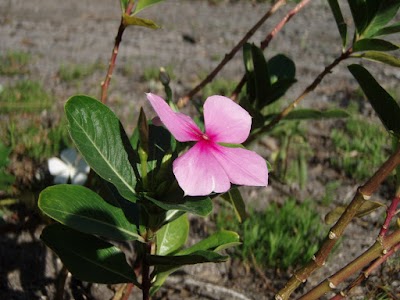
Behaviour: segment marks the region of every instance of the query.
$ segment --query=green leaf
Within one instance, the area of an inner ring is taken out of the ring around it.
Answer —
[[[349,1],[348,1],[355,26],[358,34],[361,34],[366,25],[368,18],[367,11],[367,7],[365,1],[366,0],[351,0]]]
[[[190,254],[197,251],[204,250],[208,250],[219,251],[230,247],[235,246],[240,244],[239,237],[238,233],[231,231],[223,230],[219,231],[188,248],[179,251],[176,255],[183,255]]]
[[[400,32],[400,22],[398,22],[396,23],[386,27],[384,27],[380,29],[376,32],[375,31],[374,37],[379,36],[394,34]]]
[[[178,218],[171,222],[163,226],[157,233],[157,255],[168,255],[180,249],[185,243],[187,239],[189,232],[189,224],[188,219],[186,213]]]
[[[393,51],[399,49],[399,46],[396,45],[390,42],[380,39],[362,39],[354,43],[353,48],[354,52],[365,51]]]
[[[82,186],[63,184],[49,187],[42,191],[39,198],[38,206],[45,214],[61,223],[74,229],[86,233],[99,235],[114,240],[132,240],[143,239],[137,234],[136,226],[130,223],[126,218],[121,208],[110,204],[103,199],[98,195],[89,189]]]
[[[169,201],[157,200],[153,198],[146,195],[145,198],[153,203],[158,206],[165,210],[176,210],[188,212],[198,215],[203,216],[207,216],[211,212],[213,207],[211,199],[208,197],[184,197],[179,200],[173,201],[175,202]]]
[[[84,281],[109,284],[126,283],[133,283],[138,286],[139,285],[132,267],[127,264],[125,255],[116,247],[94,236],[82,233],[71,229],[61,224],[53,224],[46,227],[41,234],[41,238],[47,246],[51,248],[60,258],[69,271],[77,278]]]
[[[400,59],[390,54],[376,51],[370,51],[363,53],[359,54],[355,54],[351,55],[353,57],[362,58],[366,59],[383,63],[392,66],[396,67],[400,67]]]
[[[379,84],[367,70],[363,67],[359,65],[353,64],[348,67],[353,76],[355,77],[366,96],[369,101],[381,120],[387,130],[391,131],[397,135],[400,135],[400,108],[398,104]]]
[[[235,214],[239,222],[241,223],[246,219],[247,215],[246,211],[245,204],[241,195],[240,191],[236,188],[230,190],[226,193],[221,196],[222,198],[231,204],[235,212]]]
[[[160,27],[154,21],[147,19],[137,17],[128,15],[127,14],[123,14],[123,24],[126,26],[131,26],[129,25],[146,27],[152,29],[159,29]]]
[[[148,256],[148,262],[150,265],[161,266],[180,266],[194,264],[212,262],[217,263],[226,261],[228,258],[228,256],[224,256],[212,251],[203,251],[199,250],[192,253],[188,255],[176,255],[166,256],[152,255]]]
[[[251,54],[252,52],[252,57],[254,68],[254,74],[256,93],[256,107],[263,107],[268,103],[264,103],[268,98],[271,93],[271,85],[270,76],[267,63],[262,50],[254,45],[252,45]]]
[[[379,2],[379,6],[373,17],[367,25],[369,25],[365,29],[363,33],[363,37],[371,37],[382,28],[395,17],[400,6],[400,1],[394,0],[381,0],[379,1],[370,1],[371,3],[375,2],[375,3]],[[348,1],[351,2],[353,1]],[[377,4],[372,4],[375,5]]]
[[[320,111],[312,109],[299,109],[291,112],[283,119],[286,120],[316,120],[320,119],[339,118],[345,118],[349,117],[349,115],[346,111],[338,109],[327,110],[325,111]]]
[[[239,240],[239,236],[237,233],[230,231],[220,231],[194,245],[191,247],[182,250],[177,253],[177,255],[189,255],[197,252],[198,251],[210,251],[208,250],[218,251],[233,246],[240,244]],[[178,269],[178,267],[172,267],[167,265],[165,266],[157,266],[155,270],[156,275],[155,280],[151,289],[151,295],[153,295],[162,285],[165,281],[169,275]],[[177,256],[173,256],[173,258]]]
[[[377,209],[385,205],[379,202],[372,201],[368,200],[366,200],[361,206],[357,212],[356,217],[360,218],[367,215],[371,213]],[[327,225],[331,225],[335,223],[341,216],[343,214],[347,207],[346,205],[340,205],[336,207],[325,216],[325,222]]]
[[[334,17],[342,40],[342,45],[344,49],[346,47],[347,39],[347,25],[344,20],[340,7],[338,3],[338,0],[328,0],[330,7]]]
[[[252,55],[252,45],[248,43],[245,43],[243,47],[243,54],[244,64],[246,72],[246,84],[247,96],[248,94],[250,104],[254,104],[253,103],[256,99],[256,87],[255,82],[254,65]]]
[[[80,95],[69,98],[65,106],[65,110],[69,125],[69,131],[72,139],[80,152],[84,157],[86,161],[99,176],[113,184],[118,190],[121,195],[130,201],[135,202],[137,198],[135,193],[136,179],[136,174],[131,164],[132,156],[134,155],[133,150],[127,140],[126,134],[118,119],[112,111],[106,106],[95,99],[87,96]]]
[[[133,13],[133,14],[137,14],[138,13],[142,10],[164,0],[139,0],[137,4]]]

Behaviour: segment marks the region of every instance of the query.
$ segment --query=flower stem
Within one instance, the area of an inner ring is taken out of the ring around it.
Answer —
[[[226,54],[222,60],[212,72],[208,74],[208,76],[200,83],[188,93],[178,101],[177,105],[179,109],[180,108],[184,107],[188,102],[190,98],[191,98],[215,78],[215,77],[219,72],[234,56],[250,38],[260,27],[267,19],[277,11],[280,7],[286,3],[286,0],[278,0],[245,35],[232,49],[228,54]]]
[[[106,103],[107,99],[108,89],[112,76],[113,71],[115,67],[117,55],[118,55],[119,48],[120,42],[121,44],[123,34],[126,28],[126,26],[123,21],[123,20],[122,16],[121,19],[117,35],[116,36],[115,41],[110,60],[109,65],[106,76],[104,80],[101,84],[101,101],[102,103]],[[130,15],[134,6],[134,0],[130,0],[126,8],[125,13],[129,15]]]

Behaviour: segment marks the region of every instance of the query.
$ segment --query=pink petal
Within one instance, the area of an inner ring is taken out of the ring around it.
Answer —
[[[251,127],[251,117],[248,112],[229,98],[221,96],[211,96],[206,99],[204,106],[204,115],[206,134],[215,142],[220,142],[240,144],[246,140],[249,134]]]
[[[193,141],[197,141],[203,134],[196,124],[190,117],[183,114],[174,112],[165,101],[165,100],[158,96],[154,94],[148,93],[147,97],[162,122],[175,138],[177,140],[181,142]]]
[[[212,151],[213,155],[222,167],[229,178],[230,182],[238,185],[257,186],[268,186],[268,171],[266,161],[255,152],[241,148],[231,148],[215,145]]]
[[[175,160],[173,164],[173,171],[180,187],[181,187],[186,195],[196,196],[207,195],[213,192],[222,193],[230,189],[230,183],[227,175],[222,167],[211,153],[212,147],[207,141],[200,141],[187,152]]]

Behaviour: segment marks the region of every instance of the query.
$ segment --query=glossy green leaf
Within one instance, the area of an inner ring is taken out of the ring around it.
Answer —
[[[362,35],[366,37],[371,37],[382,28],[395,17],[400,6],[400,1],[394,0],[381,0],[379,1],[368,1],[372,3],[371,5],[378,5],[375,3],[379,3],[379,6],[373,16],[368,23]],[[348,1],[351,2],[353,1]]]
[[[180,249],[185,243],[187,239],[189,232],[189,223],[186,213],[175,220],[165,225],[159,230],[157,232],[157,255],[168,255]]]
[[[353,50],[354,52],[365,51],[393,51],[399,49],[399,46],[396,45],[390,42],[380,39],[363,39],[356,42],[355,42],[353,46]]]
[[[239,237],[238,233],[231,231],[223,230],[219,231],[188,248],[182,250],[177,253],[177,255],[183,255],[190,254],[196,251],[204,250],[208,250],[219,251],[230,247],[235,246],[240,244]]]
[[[240,244],[239,240],[239,236],[237,233],[230,231],[222,231],[215,233],[209,237],[190,247],[182,250],[177,253],[177,255],[189,255],[197,252],[198,251],[218,251],[230,247],[235,246]],[[155,275],[156,273],[155,281],[151,289],[152,296],[162,285],[170,274],[179,269],[179,267],[173,267],[165,265],[166,266],[157,266],[155,269]],[[177,256],[173,256],[173,258]]]
[[[350,0],[348,2],[356,29],[358,34],[362,33],[367,23],[368,18],[367,11],[367,7],[365,1],[366,0]]]
[[[254,74],[256,94],[256,107],[263,107],[268,103],[262,103],[267,100],[269,95],[271,94],[271,85],[270,76],[267,63],[262,50],[254,45],[253,44],[251,49],[254,68]]]
[[[387,130],[392,132],[396,134],[396,135],[400,135],[400,108],[398,104],[379,84],[367,70],[363,67],[359,65],[353,64],[348,67],[353,76],[355,77],[366,96],[369,101],[381,120]]]
[[[256,89],[255,82],[254,65],[252,55],[252,45],[248,43],[245,43],[243,47],[243,54],[244,64],[246,72],[246,88],[249,102],[251,104],[255,101],[256,97]]]
[[[63,184],[49,187],[42,191],[39,198],[38,206],[45,214],[61,223],[74,229],[86,233],[99,235],[114,240],[134,240],[141,239],[137,232],[136,227],[127,220],[121,208],[108,203],[98,195],[89,189],[82,186]]]
[[[129,2],[129,0],[120,0],[121,8],[122,13],[125,11],[127,6]]]
[[[338,5],[338,0],[328,0],[328,1],[336,23],[342,40],[342,44],[343,48],[346,46],[347,40],[347,25],[344,20],[339,4]]]
[[[133,283],[139,286],[134,272],[132,267],[127,264],[125,255],[116,247],[94,236],[79,232],[69,228],[61,224],[53,224],[48,226],[42,231],[41,238],[47,246],[51,248],[60,258],[69,271],[77,278],[84,281],[109,284],[126,283]]]
[[[158,206],[165,210],[176,210],[188,212],[198,215],[203,216],[207,216],[211,212],[213,207],[211,199],[208,197],[188,197],[180,198],[180,200],[174,201],[168,201],[158,200],[148,196],[144,197],[153,203]]]
[[[65,106],[65,110],[69,125],[69,131],[72,139],[80,152],[84,157],[86,161],[98,175],[115,186],[123,197],[133,202],[137,199],[135,192],[136,180],[136,175],[134,170],[131,165],[133,150],[127,140],[126,134],[114,113],[106,106],[95,99],[87,96],[80,95],[69,98]]]
[[[240,191],[236,188],[230,190],[226,193],[221,196],[222,198],[231,204],[235,212],[235,214],[239,222],[241,223],[246,219],[247,215],[245,204],[241,195]]]
[[[271,81],[273,83],[280,81],[284,79],[289,80],[295,80],[296,72],[296,67],[294,62],[288,57],[282,54],[278,54],[268,60],[268,69]]]
[[[139,13],[142,10],[164,0],[138,0],[138,2],[135,8],[134,13],[135,14]]]
[[[126,26],[137,26],[146,27],[152,29],[159,29],[160,27],[153,21],[148,19],[136,17],[137,16],[132,16],[125,14],[123,14],[123,24]]]
[[[311,109],[298,109],[289,113],[284,119],[285,120],[316,120],[320,119],[341,118],[345,118],[349,117],[349,115],[346,111],[338,109],[334,109],[322,111]]]
[[[217,263],[226,261],[228,258],[228,256],[224,256],[212,251],[203,251],[199,250],[192,253],[188,255],[174,255],[168,256],[150,255],[148,258],[148,264],[153,265],[160,266],[158,265],[173,266],[180,266],[194,264],[212,262]]]
[[[372,201],[368,200],[366,200],[361,206],[357,212],[356,217],[360,218],[369,214],[381,207],[385,206],[385,205],[379,202]],[[333,224],[339,219],[346,209],[347,206],[343,205],[340,205],[336,207],[325,216],[325,222],[328,226]]]
[[[362,58],[366,59],[383,63],[392,66],[396,67],[400,67],[400,59],[397,57],[390,54],[376,51],[369,51],[359,54],[353,54],[352,57]]]
[[[396,23],[386,27],[384,27],[378,30],[374,35],[374,37],[378,36],[382,36],[387,35],[398,33],[400,32],[400,22],[398,22]]]

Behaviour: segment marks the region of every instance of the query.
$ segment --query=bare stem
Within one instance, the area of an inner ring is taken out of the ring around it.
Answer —
[[[256,139],[259,135],[269,131],[278,123],[292,111],[300,102],[302,100],[311,92],[317,87],[326,75],[331,73],[332,69],[338,65],[342,61],[346,59],[350,56],[352,52],[352,48],[350,48],[335,59],[332,63],[325,67],[323,71],[318,75],[310,85],[306,87],[304,91],[291,103],[269,123],[263,127],[253,133],[247,140],[244,144],[249,144]]]
[[[334,290],[337,286],[356,272],[371,262],[375,260],[376,264],[372,264],[370,269],[355,283],[361,282],[363,278],[365,279],[370,273],[374,269],[381,264],[388,258],[387,254],[390,252],[392,255],[397,248],[396,245],[400,243],[400,230],[397,230],[381,241],[377,240],[369,249],[353,261],[347,265],[335,274],[322,282],[316,287],[299,298],[299,300],[309,300],[318,299],[328,292]]]
[[[284,26],[285,25],[289,22],[291,18],[295,15],[305,6],[311,1],[309,0],[303,0],[299,3],[287,14],[285,16],[272,30],[261,43],[260,48],[263,50],[268,47],[268,46],[270,42]],[[234,90],[231,95],[231,99],[236,100],[245,83],[246,83],[246,75],[244,75]]]
[[[386,234],[389,227],[391,221],[393,217],[396,213],[397,208],[400,203],[400,196],[398,196],[394,198],[393,199],[390,206],[388,207],[385,220],[380,231],[378,238],[382,239]]]
[[[245,35],[234,47],[229,53],[225,55],[223,59],[212,72],[210,72],[208,76],[200,83],[188,93],[178,101],[177,106],[180,108],[185,106],[191,98],[205,86],[214,79],[219,72],[234,56],[267,19],[277,11],[282,5],[286,3],[286,0],[278,0],[262,17]]]
[[[362,204],[376,191],[379,186],[400,163],[400,146],[363,186],[359,187],[353,199],[339,219],[336,224],[332,227],[318,252],[316,254],[313,260],[311,261],[305,266],[296,271],[286,284],[284,288],[279,291],[275,298],[281,300],[288,299],[292,292],[312,274],[316,270],[325,264],[327,258],[337,241],[343,234],[344,230],[355,216]],[[383,240],[387,241],[386,238]]]
[[[109,65],[106,76],[104,80],[101,84],[101,101],[102,103],[106,103],[107,99],[108,89],[112,76],[113,71],[115,67],[117,55],[118,55],[119,48],[120,42],[121,44],[123,34],[126,28],[126,25],[124,24],[123,17],[121,17],[121,19],[117,35],[115,39],[115,41],[110,60]],[[134,0],[130,0],[126,8],[125,13],[125,14],[130,15],[134,6]]]
[[[343,290],[338,294],[331,298],[331,300],[335,300],[344,299],[350,293],[353,288],[359,285],[363,281],[367,279],[371,273],[375,270],[382,264],[392,255],[399,250],[400,250],[400,243],[396,245],[388,251],[383,255],[375,260],[372,264],[353,281],[347,288]],[[381,251],[384,253],[385,251],[386,250]]]

